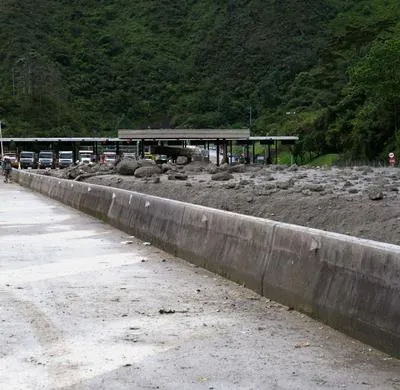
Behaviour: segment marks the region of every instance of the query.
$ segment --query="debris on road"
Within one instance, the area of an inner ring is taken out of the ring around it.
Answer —
[[[159,313],[162,314],[171,314],[175,313],[175,310],[171,309],[163,309],[163,308],[159,310]]]
[[[311,344],[308,342],[299,342],[301,343],[297,343],[295,346],[295,348],[302,348],[309,347]]]

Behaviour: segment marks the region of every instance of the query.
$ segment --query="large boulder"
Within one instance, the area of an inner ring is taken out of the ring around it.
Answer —
[[[181,156],[181,155],[177,157],[176,162],[177,165],[184,165],[188,164],[189,160],[190,159],[186,156]]]
[[[382,189],[380,186],[374,185],[372,185],[368,187],[367,191],[369,199],[374,200],[380,200],[384,198],[384,194]]]
[[[168,180],[186,180],[188,179],[188,175],[183,173],[176,172],[168,175]]]
[[[185,166],[185,172],[191,172],[198,173],[204,171],[204,169],[209,165],[199,161],[195,161]]]
[[[139,162],[138,163],[140,167],[149,166],[154,166],[156,164],[154,160],[148,159],[141,159],[137,161]]]
[[[134,175],[135,171],[135,170],[139,168],[139,164],[136,160],[128,158],[124,159],[122,159],[119,163],[116,168],[118,174],[123,175]]]
[[[225,163],[223,163],[218,167],[218,171],[228,171],[230,167],[229,164],[228,164],[224,162]]]
[[[307,183],[302,186],[303,191],[304,190],[308,190],[314,192],[322,192],[326,190],[326,185],[322,184],[311,183]]]
[[[162,171],[159,166],[158,166],[154,164],[153,165],[143,166],[136,169],[134,173],[134,176],[138,178],[149,177],[150,177],[155,174],[160,174],[163,172]]]
[[[211,163],[210,163],[208,167],[207,166],[206,171],[210,174],[216,174],[219,170],[217,166]]]
[[[232,174],[226,171],[222,172],[219,172],[211,175],[211,179],[215,181],[227,181],[233,179],[234,177]]]
[[[173,169],[173,166],[171,164],[167,163],[163,163],[162,165],[161,163],[161,168],[163,173],[167,172]]]
[[[65,169],[65,174],[68,179],[74,179],[85,172],[82,168],[81,166],[76,166],[69,168],[66,171]]]
[[[96,172],[102,172],[113,171],[115,168],[112,166],[105,164],[98,164],[93,167]]]
[[[229,172],[234,173],[244,173],[245,171],[245,165],[243,164],[238,164],[236,165],[229,165],[228,170]]]

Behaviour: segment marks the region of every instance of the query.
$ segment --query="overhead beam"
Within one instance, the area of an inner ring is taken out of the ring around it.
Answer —
[[[166,140],[170,139],[191,140],[205,140],[228,139],[230,140],[243,139],[250,137],[250,129],[141,129],[137,130],[125,129],[118,130],[118,138],[123,139],[162,139]]]

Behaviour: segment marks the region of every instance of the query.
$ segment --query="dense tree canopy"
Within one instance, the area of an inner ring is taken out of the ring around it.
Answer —
[[[0,9],[0,35],[2,46],[0,53],[0,118],[7,123],[7,133],[14,136],[61,136],[114,134],[119,127],[237,127],[250,126],[254,135],[297,134],[302,138],[296,150],[299,154],[311,151],[315,153],[340,152],[354,158],[371,159],[382,157],[390,150],[400,151],[399,119],[400,91],[400,11],[397,0],[229,0],[225,2],[205,0],[143,0],[134,2],[126,0],[95,1],[61,0],[3,0]]]

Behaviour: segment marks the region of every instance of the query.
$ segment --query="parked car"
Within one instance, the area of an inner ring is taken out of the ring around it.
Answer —
[[[22,169],[30,168],[35,169],[39,166],[38,165],[37,154],[31,151],[23,151],[20,153],[20,157],[19,162]]]
[[[169,160],[167,155],[159,154],[160,155],[156,155],[155,160],[156,163],[159,164],[168,163],[168,159]]]
[[[68,167],[74,163],[73,154],[73,152],[71,151],[60,151],[58,155],[58,159],[57,164],[60,169]]]
[[[54,160],[54,156],[52,151],[40,151],[39,156],[38,166],[42,169],[47,168],[51,168],[51,169],[55,167]]]

